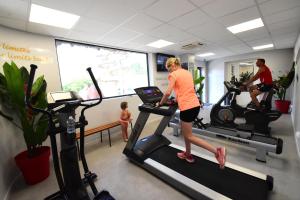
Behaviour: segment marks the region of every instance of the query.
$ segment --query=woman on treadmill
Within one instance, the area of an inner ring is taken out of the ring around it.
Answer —
[[[215,156],[222,169],[224,168],[226,159],[226,151],[224,147],[220,147],[216,148],[212,145],[205,141],[197,137],[192,134],[192,123],[198,115],[200,109],[200,105],[199,101],[195,92],[192,74],[188,71],[182,68],[180,62],[179,58],[169,58],[166,62],[166,68],[168,69],[169,73],[168,79],[169,81],[168,87],[161,100],[158,105],[163,105],[168,99],[173,89],[175,91],[179,109],[180,111],[181,129],[184,136],[186,151],[177,154],[178,158],[183,159],[190,163],[196,162],[191,154],[191,143],[203,148],[213,153]]]

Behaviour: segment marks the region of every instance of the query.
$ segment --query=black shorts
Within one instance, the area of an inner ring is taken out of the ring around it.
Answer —
[[[186,110],[182,111],[180,111],[180,120],[186,122],[193,122],[195,120],[199,113],[200,107],[200,106],[196,107]]]
[[[259,84],[257,84],[258,90],[262,92],[268,92],[272,89],[273,85],[272,84],[270,85],[265,84],[261,83]]]

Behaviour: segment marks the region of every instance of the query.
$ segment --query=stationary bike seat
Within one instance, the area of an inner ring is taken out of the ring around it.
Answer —
[[[280,111],[272,110],[267,112],[264,114],[268,117],[269,121],[274,121],[278,119],[281,115],[282,113]]]

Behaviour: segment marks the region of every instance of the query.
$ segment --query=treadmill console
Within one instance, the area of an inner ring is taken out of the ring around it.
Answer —
[[[171,116],[174,114],[177,108],[177,104],[171,101],[168,101],[165,105],[158,107],[156,107],[156,103],[160,102],[163,96],[163,94],[159,88],[155,86],[152,86],[148,87],[143,87],[134,89],[136,93],[140,98],[144,104],[143,104],[139,106],[139,110],[142,111],[150,113],[159,114],[157,115]]]
[[[150,87],[143,87],[134,89],[136,93],[145,104],[154,104],[160,101],[163,96],[163,94],[158,87],[152,86]]]

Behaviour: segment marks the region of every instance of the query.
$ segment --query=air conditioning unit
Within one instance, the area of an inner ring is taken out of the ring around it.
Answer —
[[[204,45],[203,43],[199,42],[192,42],[194,43],[190,43],[182,46],[181,48],[185,50],[192,50],[200,47]]]

